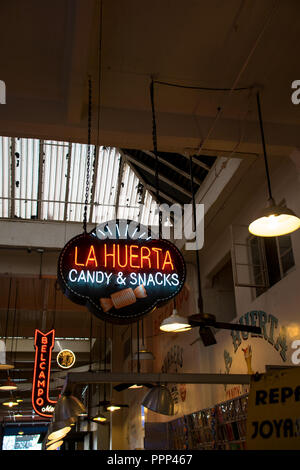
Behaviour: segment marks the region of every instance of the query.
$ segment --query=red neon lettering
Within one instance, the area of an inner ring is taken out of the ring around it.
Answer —
[[[120,247],[119,243],[117,246],[117,255],[118,263],[119,267],[123,268],[127,266],[128,264],[128,254],[127,245],[123,248],[125,248],[125,263],[123,264],[121,264]]]
[[[140,268],[140,265],[134,265],[133,262],[133,258],[138,258],[138,254],[134,254],[132,253],[133,249],[137,249],[140,248],[136,245],[130,245],[130,267],[133,268]]]
[[[172,270],[174,270],[174,267],[172,261],[171,255],[169,250],[167,250],[165,255],[164,264],[163,262],[162,270],[164,270],[166,265],[170,265]]]
[[[95,250],[93,245],[91,245],[89,253],[87,258],[86,263],[85,265],[87,266],[89,262],[94,262],[95,266],[97,267],[98,265],[95,253]]]
[[[151,251],[148,247],[144,246],[142,246],[141,251],[141,268],[144,268],[144,260],[148,262],[148,268],[151,268],[151,258],[150,260]],[[143,252],[146,251],[148,252],[147,256],[146,253],[144,256]]]
[[[116,252],[115,248],[116,248],[115,244],[111,245],[113,246],[113,252],[111,253],[107,253],[107,244],[104,244],[104,266],[107,267],[107,263],[108,259],[106,259],[110,256],[112,257],[113,261],[112,266],[113,264],[113,268],[115,268],[116,261],[115,252]]]
[[[159,260],[160,262],[159,252],[162,252],[162,249],[160,248],[153,248],[153,250],[156,254],[156,268],[159,269],[160,265]]]
[[[46,335],[39,330],[35,330],[35,339],[34,343],[35,349],[35,361],[33,378],[32,397],[32,404],[34,409],[39,415],[50,418],[52,416],[52,412],[46,412],[42,411],[41,407],[54,405],[57,402],[49,399],[49,384],[51,361],[51,352],[54,345],[55,331],[51,330]]]
[[[75,248],[75,261],[74,259],[75,265],[80,266],[84,266],[84,264],[80,263],[79,264],[77,259],[78,255],[78,249],[76,245]]]

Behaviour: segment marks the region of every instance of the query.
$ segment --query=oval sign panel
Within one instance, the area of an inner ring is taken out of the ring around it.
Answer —
[[[58,264],[58,281],[65,295],[75,303],[86,305],[89,310],[100,318],[107,321],[126,324],[136,320],[179,293],[185,281],[186,273],[185,263],[182,255],[175,245],[166,240],[153,238],[149,228],[135,222],[121,219],[108,222],[99,226],[90,233],[78,235],[69,241],[60,253]]]

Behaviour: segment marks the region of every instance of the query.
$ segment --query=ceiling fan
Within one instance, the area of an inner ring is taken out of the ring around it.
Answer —
[[[211,314],[197,314],[189,316],[188,319],[191,327],[199,327],[199,338],[190,344],[191,346],[201,339],[204,345],[205,346],[209,346],[217,343],[215,336],[211,328],[220,329],[224,329],[238,331],[242,331],[257,334],[261,334],[261,328],[256,326],[248,325],[244,325],[237,323],[232,323],[220,322],[216,321],[216,317]]]

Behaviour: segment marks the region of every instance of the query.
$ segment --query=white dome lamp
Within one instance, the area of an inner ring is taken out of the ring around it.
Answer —
[[[249,225],[248,229],[251,234],[261,237],[273,237],[285,235],[291,233],[300,228],[300,219],[291,209],[281,206],[276,205],[272,195],[270,177],[267,158],[264,135],[261,111],[259,92],[257,92],[257,104],[260,127],[264,158],[266,175],[268,187],[268,206],[259,213],[255,219]]]

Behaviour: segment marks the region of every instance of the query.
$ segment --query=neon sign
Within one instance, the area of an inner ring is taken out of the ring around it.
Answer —
[[[51,418],[54,410],[55,401],[49,399],[49,387],[51,363],[51,355],[54,344],[55,330],[52,330],[45,334],[40,331],[41,330],[35,329],[35,339],[34,343],[35,349],[35,356],[34,371],[32,393],[32,405],[37,414],[41,416]]]
[[[101,225],[89,233],[76,236],[67,243],[61,252],[58,263],[58,281],[65,295],[74,302],[86,306],[93,313],[100,318],[111,322],[122,323],[130,323],[153,309],[178,294],[184,285],[186,272],[184,259],[176,246],[166,240],[151,238],[150,231],[145,227],[139,224],[131,235],[128,228],[130,221],[116,220]]]

